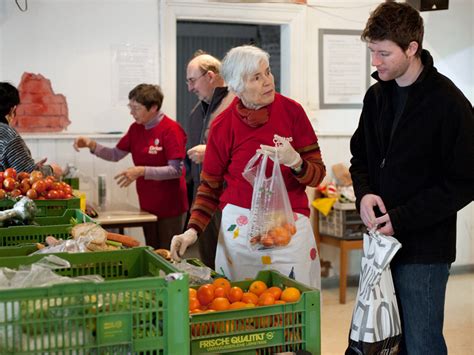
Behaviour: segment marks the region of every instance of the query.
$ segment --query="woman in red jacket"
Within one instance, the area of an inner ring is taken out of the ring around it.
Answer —
[[[227,109],[216,118],[211,128],[202,171],[202,181],[192,208],[187,232],[173,238],[171,248],[172,258],[179,259],[189,245],[195,243],[198,234],[204,230],[213,212],[218,208],[222,208],[222,219],[216,257],[216,270],[235,280],[254,277],[259,270],[268,268],[275,269],[311,286],[320,287],[320,264],[309,216],[308,200],[305,192],[306,186],[317,186],[326,174],[317,139],[309,120],[301,106],[294,101],[275,92],[274,78],[270,70],[268,53],[254,46],[241,46],[229,50],[222,64],[222,73],[229,88],[237,96]],[[247,229],[249,220],[253,188],[242,174],[247,163],[260,148],[274,155],[274,139],[282,145],[278,149],[279,161],[292,208],[295,215],[297,232],[286,247],[281,248],[252,250],[248,248]]]
[[[160,109],[163,101],[163,95],[159,86],[148,84],[140,84],[129,93],[129,104],[130,112],[135,121],[114,148],[105,147],[87,137],[78,137],[75,141],[74,146],[76,150],[86,147],[95,155],[105,160],[112,161],[119,161],[131,152],[135,165],[122,172],[115,177],[121,187],[127,187],[135,180],[141,209],[154,214],[158,217],[157,227],[158,235],[154,235],[145,229],[146,244],[156,248],[169,248],[172,235],[182,232],[188,207],[184,166],[186,138],[185,132],[179,124],[165,115]]]

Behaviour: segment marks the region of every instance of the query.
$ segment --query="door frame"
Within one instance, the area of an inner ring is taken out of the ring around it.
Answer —
[[[269,3],[265,4],[249,3],[228,3],[200,1],[168,0],[160,0],[159,5],[159,45],[160,81],[165,97],[163,104],[163,110],[172,118],[176,118],[176,72],[186,68],[177,68],[177,48],[176,44],[177,38],[177,20],[213,22],[227,22],[231,23],[281,25],[281,93],[294,99],[305,106],[307,99],[307,79],[305,75],[307,66],[306,55],[306,6],[294,4],[281,4]]]

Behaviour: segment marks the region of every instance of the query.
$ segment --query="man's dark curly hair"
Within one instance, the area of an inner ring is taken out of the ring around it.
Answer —
[[[405,3],[390,2],[386,2],[381,4],[372,12],[362,33],[361,38],[365,42],[389,40],[395,43],[404,51],[408,49],[410,43],[414,41],[418,43],[418,49],[416,53],[417,56],[421,55],[424,30],[423,20],[418,11],[411,6]]]

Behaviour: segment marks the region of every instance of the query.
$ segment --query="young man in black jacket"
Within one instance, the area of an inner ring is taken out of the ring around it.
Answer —
[[[361,218],[368,228],[377,227],[380,232],[396,237],[403,245],[391,264],[395,289],[401,314],[403,339],[401,348],[403,354],[447,354],[447,347],[442,333],[446,287],[451,263],[456,259],[456,216],[458,211],[474,199],[474,122],[472,106],[463,94],[448,78],[437,72],[430,53],[422,48],[424,28],[423,20],[417,10],[404,3],[387,2],[379,5],[371,15],[361,37],[368,43],[373,65],[377,70],[372,76],[378,81],[366,93],[359,125],[351,140],[351,172]]]

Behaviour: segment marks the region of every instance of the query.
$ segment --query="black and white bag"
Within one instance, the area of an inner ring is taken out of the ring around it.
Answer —
[[[399,353],[399,345],[401,338],[401,323],[390,267],[390,262],[402,245],[393,237],[386,236],[376,231],[371,231],[363,236],[363,252],[359,285],[357,298],[353,312],[348,346],[345,355],[393,355]]]

